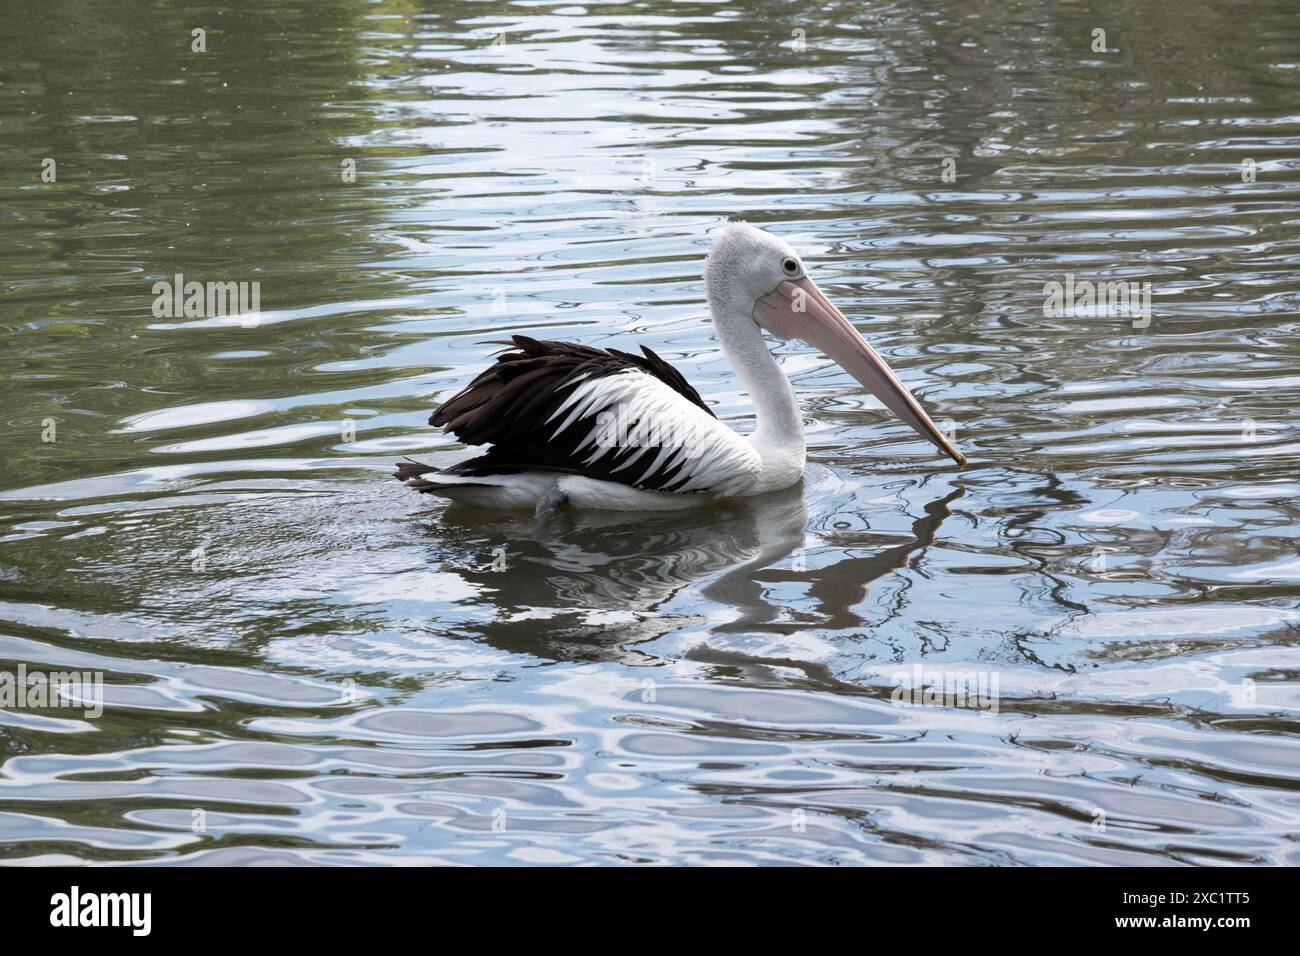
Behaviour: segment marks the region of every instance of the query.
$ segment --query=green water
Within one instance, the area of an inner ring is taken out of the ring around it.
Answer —
[[[8,0],[0,49],[0,669],[103,673],[105,710],[0,705],[0,858],[8,862],[899,863],[1295,863],[1300,804],[1300,550],[1297,533],[1300,385],[1300,16],[1291,3],[939,2],[850,3],[242,2],[217,6]],[[736,216],[764,225],[797,246],[813,275],[957,439],[972,465],[958,473],[823,357],[794,342],[776,349],[802,400],[811,461],[804,486],[771,498],[672,516],[577,516],[540,529],[526,516],[468,522],[389,480],[392,462],[407,454],[445,466],[470,452],[426,426],[430,409],[465,384],[512,331],[625,348],[644,342],[676,364],[730,426],[752,428],[752,409],[712,337],[699,276],[710,230]],[[257,318],[155,315],[155,284],[184,280],[260,284]],[[1068,280],[1151,283],[1150,319],[1087,308],[1045,315],[1045,285]],[[895,690],[921,674],[974,675],[997,691],[980,706],[897,706]]]

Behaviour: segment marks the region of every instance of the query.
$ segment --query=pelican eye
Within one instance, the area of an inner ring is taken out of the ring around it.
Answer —
[[[794,276],[798,274],[799,270],[799,265],[796,259],[792,257],[786,257],[782,263],[783,271],[788,275]]]

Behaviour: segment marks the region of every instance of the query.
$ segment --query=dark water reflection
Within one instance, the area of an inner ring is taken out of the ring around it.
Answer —
[[[104,715],[54,707],[0,707],[0,857],[8,861],[266,862],[1300,863],[1298,466],[1300,23],[1282,0],[1238,6],[1051,2],[595,5],[331,0],[140,8],[15,0],[0,38],[0,401],[0,672],[81,668],[106,675]],[[409,453],[448,463],[465,452],[425,427],[429,407],[468,380],[502,332],[529,331],[605,345],[642,341],[675,361],[726,421],[747,429],[751,411],[709,333],[699,275],[708,230],[735,215],[768,225],[804,251],[827,289],[958,438],[973,466],[954,473],[821,358],[793,344],[778,350],[803,399],[812,463],[803,489],[696,513],[531,520],[442,511],[387,480],[390,462]],[[152,283],[175,276],[261,283],[261,321],[154,316]],[[1070,277],[1152,283],[1150,322],[1082,308],[1047,316],[1044,286]],[[996,682],[993,706],[897,705],[917,669]],[[190,52],[192,28],[207,28],[207,53]]]

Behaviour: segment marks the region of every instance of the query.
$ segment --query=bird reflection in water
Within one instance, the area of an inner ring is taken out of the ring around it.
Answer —
[[[854,611],[866,597],[870,583],[902,567],[932,543],[960,488],[924,503],[908,537],[857,532],[808,532],[808,506],[803,485],[781,491],[670,514],[584,513],[579,523],[560,514],[539,525],[529,517],[505,517],[485,526],[483,514],[453,506],[430,531],[443,570],[461,575],[497,613],[473,630],[494,647],[553,660],[631,660],[640,656],[634,646],[701,618],[697,612],[721,605],[735,610],[733,618],[711,625],[714,633],[758,631],[786,633],[806,628],[853,628],[867,623]],[[785,584],[800,588],[804,596],[795,616],[772,595]],[[816,548],[817,561],[805,561],[804,555]],[[828,504],[813,496],[814,508]],[[826,553],[840,555],[827,563]]]

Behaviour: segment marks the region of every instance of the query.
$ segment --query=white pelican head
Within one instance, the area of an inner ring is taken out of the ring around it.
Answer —
[[[785,241],[753,226],[736,221],[717,232],[705,268],[706,285],[716,321],[725,321],[727,316],[748,316],[757,326],[781,340],[800,339],[834,360],[907,424],[963,467],[967,459],[951,444],[895,374],[807,275],[802,259]]]

